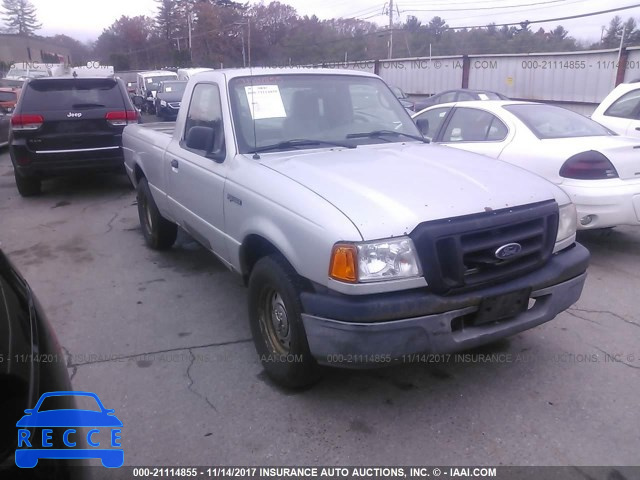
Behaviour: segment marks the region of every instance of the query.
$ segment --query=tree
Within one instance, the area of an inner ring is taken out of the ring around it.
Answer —
[[[158,29],[160,32],[161,36],[167,40],[172,39],[178,28],[179,17],[178,16],[178,6],[175,0],[155,0],[158,4],[158,11],[155,19]]]
[[[42,26],[37,20],[35,7],[27,0],[3,0],[2,4],[5,11],[3,18],[7,27],[9,32],[25,35],[32,35],[35,31],[40,29]]]
[[[159,55],[155,50],[166,51],[166,45],[156,45],[151,43],[154,22],[151,18],[144,16],[129,17],[123,16],[106,29],[105,29],[96,42],[94,52],[102,62],[117,63],[123,64],[125,55],[131,68],[139,68],[155,64],[157,59],[152,56]]]
[[[606,48],[613,48],[619,46],[620,40],[622,35],[622,31],[623,27],[621,18],[616,15],[610,22],[609,26],[606,30],[606,34],[602,41],[602,46]]]

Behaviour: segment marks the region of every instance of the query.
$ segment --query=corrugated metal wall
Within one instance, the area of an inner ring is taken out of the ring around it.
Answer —
[[[588,115],[616,85],[617,81],[632,81],[640,78],[640,47],[631,47],[621,52],[617,49],[589,51],[517,54],[407,58],[387,60],[325,64],[325,66],[377,73],[390,85],[398,86],[409,95],[431,95],[444,90],[463,88],[466,74],[467,88],[497,91],[511,98],[535,100],[561,104],[579,112]],[[624,71],[619,69],[619,55],[627,64]]]
[[[618,50],[603,51],[505,55],[469,55],[469,76],[468,87],[497,91],[510,97],[554,101],[598,103],[607,95],[616,84]],[[463,65],[463,58],[458,56],[427,59],[414,59],[384,60],[380,61],[379,75],[389,83],[398,86],[410,94],[433,94],[443,90],[462,87]],[[629,51],[629,67],[640,62],[640,50]]]

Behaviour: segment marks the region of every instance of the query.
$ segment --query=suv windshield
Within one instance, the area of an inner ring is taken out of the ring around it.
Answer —
[[[164,81],[163,84],[163,89],[164,93],[183,94],[186,87],[187,82],[183,81]]]
[[[59,79],[52,78],[44,80],[33,80],[28,85],[28,90],[24,96],[22,108],[23,111],[54,110],[61,110],[91,108],[117,108],[121,110],[124,106],[123,99],[116,80],[108,78],[100,79]]]
[[[145,86],[147,90],[158,91],[159,83],[163,81],[173,80],[177,80],[177,77],[174,75],[166,75],[168,76],[163,76],[145,77]]]
[[[288,74],[233,78],[230,82],[230,95],[236,133],[241,153],[249,153],[260,149],[277,150],[308,148],[317,148],[319,144],[353,145],[421,140],[421,135],[405,110],[382,80],[366,76],[301,74],[297,75]]]

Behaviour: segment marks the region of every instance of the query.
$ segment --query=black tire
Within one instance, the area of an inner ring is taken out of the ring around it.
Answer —
[[[27,197],[39,195],[41,192],[41,179],[36,177],[29,177],[23,176],[14,168],[14,173],[17,190],[22,197]]]
[[[147,180],[143,176],[138,183],[137,190],[137,200],[139,217],[144,237],[148,246],[157,250],[165,250],[171,248],[176,241],[177,233],[177,225],[162,217],[153,199]]]
[[[255,346],[263,367],[270,378],[280,385],[289,388],[303,388],[316,383],[320,377],[320,368],[310,352],[301,316],[302,310],[299,294],[301,290],[300,280],[295,271],[281,255],[271,255],[258,260],[250,275],[248,293],[250,325]],[[276,309],[284,317],[276,317]],[[280,319],[279,328],[273,323]]]

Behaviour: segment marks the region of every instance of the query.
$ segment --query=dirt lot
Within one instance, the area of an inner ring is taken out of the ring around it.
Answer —
[[[171,252],[159,253],[146,249],[139,227],[134,193],[125,176],[102,176],[46,181],[42,197],[23,199],[17,193],[7,149],[0,150],[0,242],[36,291],[67,353],[74,389],[96,392],[124,423],[123,438],[126,465],[203,465],[216,464],[328,465],[404,464],[637,465],[640,448],[638,399],[640,392],[640,228],[622,227],[606,233],[590,232],[579,239],[593,254],[586,287],[580,303],[548,324],[464,356],[451,356],[448,360],[369,371],[328,371],[324,380],[311,390],[294,393],[281,390],[264,377],[251,341],[246,312],[246,292],[240,280],[185,235]]]

